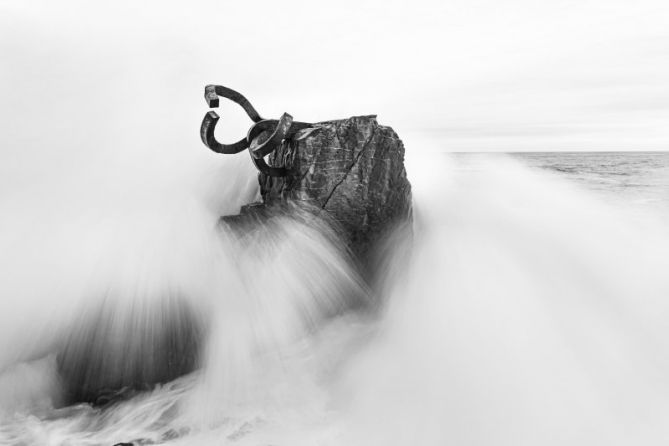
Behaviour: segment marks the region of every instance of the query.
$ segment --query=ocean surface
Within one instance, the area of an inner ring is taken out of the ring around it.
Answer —
[[[651,208],[669,208],[669,152],[525,152],[508,154],[529,166],[555,173],[590,190],[602,193],[610,197],[617,197],[630,203]]]
[[[49,187],[5,191],[0,202],[8,217],[0,221],[0,296],[0,445],[98,446],[116,444],[326,446],[412,445],[463,446],[666,445],[669,427],[669,152],[459,154],[425,155],[407,151],[407,169],[415,200],[415,238],[408,262],[392,261],[376,289],[368,290],[325,228],[286,216],[256,230],[253,240],[214,230],[220,215],[233,212],[258,194],[255,173],[245,158],[227,157],[213,171],[211,159],[193,160],[190,152],[176,152],[188,162],[160,165],[147,185],[142,159],[128,158],[137,165],[137,179],[129,178],[127,164],[116,170],[96,164],[103,176],[79,168],[53,172]],[[97,341],[100,351],[120,346],[125,361],[151,361],[151,342],[127,337],[138,325],[149,338],[161,328],[161,315],[172,321],[182,307],[180,301],[208,328],[201,370],[145,393],[100,409],[83,404],[62,408],[62,386],[56,372],[56,353],[71,344],[90,341],[84,326],[96,323],[100,307],[113,336]],[[382,303],[375,314],[344,310],[351,293],[365,293]]]

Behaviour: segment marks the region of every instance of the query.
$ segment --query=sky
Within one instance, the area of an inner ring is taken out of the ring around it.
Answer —
[[[669,3],[664,0],[504,0],[422,0],[260,1],[116,2],[0,0],[0,159],[18,166],[37,154],[51,162],[67,162],[68,156],[89,156],[106,151],[100,146],[127,147],[170,139],[199,145],[198,125],[207,108],[202,96],[203,85],[216,82],[244,93],[264,117],[275,118],[288,111],[297,120],[310,122],[377,113],[380,124],[393,126],[409,148],[454,151],[575,150],[668,150],[669,142]],[[219,140],[233,141],[243,136],[251,124],[238,107],[222,104]]]

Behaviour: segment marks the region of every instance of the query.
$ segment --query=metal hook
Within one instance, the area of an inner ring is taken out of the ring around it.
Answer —
[[[294,122],[292,116],[285,112],[279,120],[264,120],[246,98],[239,93],[229,88],[217,85],[206,85],[204,97],[210,107],[214,108],[219,106],[219,96],[229,99],[241,106],[247,114],[255,123],[248,132],[247,137],[233,144],[223,144],[217,141],[214,135],[216,124],[220,118],[216,112],[210,110],[205,116],[201,125],[200,133],[203,143],[214,152],[226,154],[236,154],[248,148],[252,159],[257,169],[269,176],[278,177],[286,175],[286,168],[271,167],[265,162],[264,158],[282,144],[283,140],[290,138],[299,130],[310,127],[311,124],[300,122]]]
[[[274,177],[286,176],[286,168],[269,167],[263,158],[273,151],[281,144],[286,137],[293,122],[293,117],[285,112],[278,122],[275,120],[264,120],[257,123],[249,130],[247,137],[249,144],[249,152],[256,168],[267,175]]]
[[[212,150],[218,153],[229,154],[233,154],[238,153],[249,147],[245,138],[233,144],[223,144],[217,141],[214,134],[215,128],[217,123],[220,118],[216,112],[210,111],[204,117],[201,127],[201,138],[204,144]],[[229,99],[241,106],[254,123],[263,120],[260,115],[246,98],[241,94],[229,88],[218,85],[206,85],[204,96],[209,107],[216,108],[219,106],[219,96]]]
[[[248,148],[248,143],[246,138],[232,144],[223,144],[217,141],[214,135],[215,126],[220,118],[218,114],[213,111],[209,111],[205,116],[201,125],[200,135],[204,144],[214,152],[225,154],[236,154]]]

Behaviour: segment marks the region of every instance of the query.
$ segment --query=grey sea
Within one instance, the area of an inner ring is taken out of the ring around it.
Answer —
[[[549,171],[594,191],[622,199],[634,205],[663,210],[669,210],[669,152],[525,152],[508,154],[526,165]]]

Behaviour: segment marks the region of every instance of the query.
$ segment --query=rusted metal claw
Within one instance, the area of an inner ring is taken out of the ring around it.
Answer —
[[[249,149],[253,158],[259,159],[263,158],[272,152],[286,138],[293,122],[293,117],[285,112],[276,124],[268,122],[268,124],[259,126],[258,123],[251,128],[247,136],[247,140],[249,143]],[[273,126],[275,130],[268,136],[264,136],[270,132]],[[268,121],[260,121],[261,123]]]
[[[286,117],[290,118],[292,121],[292,116],[286,113],[285,112],[280,120],[262,120],[255,124],[248,132],[247,139],[250,143],[256,138],[264,132],[274,131],[274,134],[280,133],[284,135],[282,139],[292,139],[298,131],[308,128],[313,127],[313,125],[309,123],[294,121],[289,125],[287,130],[283,132],[279,129],[286,123],[281,121]],[[254,157],[263,157],[271,153],[274,148],[271,144],[263,143],[262,146],[250,147],[250,149]],[[277,140],[277,144],[281,142]]]
[[[291,115],[284,113],[278,122],[273,120],[266,120],[256,123],[249,131],[247,137],[249,144],[249,151],[255,166],[258,170],[267,175],[273,177],[278,177],[285,176],[286,172],[285,168],[270,167],[263,158],[270,153],[283,142],[293,122]]]
[[[258,122],[264,120],[247,99],[241,94],[233,90],[223,86],[217,85],[207,85],[205,88],[205,98],[210,108],[217,108],[219,105],[219,96],[221,96],[231,100],[242,107],[250,118],[255,122]]]
[[[290,139],[298,131],[310,127],[311,124],[300,122],[294,122],[292,116],[285,112],[279,120],[264,120],[245,97],[239,93],[229,88],[217,85],[206,85],[205,90],[205,99],[210,107],[214,108],[219,106],[219,96],[229,99],[241,106],[247,114],[255,123],[248,132],[247,137],[233,144],[223,144],[217,141],[214,135],[216,124],[220,118],[216,112],[210,110],[205,116],[201,125],[200,133],[203,143],[214,152],[226,154],[235,154],[248,149],[255,166],[259,170],[269,176],[278,177],[286,175],[286,169],[279,167],[270,167],[263,159],[282,144],[285,139]]]
[[[220,118],[217,113],[213,111],[209,111],[205,116],[201,125],[200,134],[203,143],[214,152],[226,154],[236,154],[248,148],[248,143],[246,138],[232,144],[223,144],[217,141],[214,135],[215,126]]]

